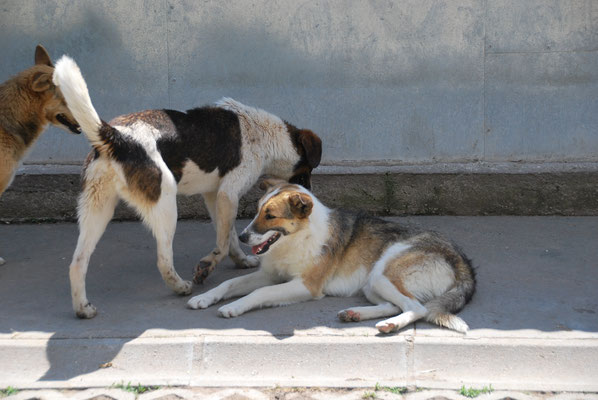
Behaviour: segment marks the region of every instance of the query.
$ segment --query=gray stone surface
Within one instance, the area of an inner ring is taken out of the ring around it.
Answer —
[[[331,163],[389,160],[394,162],[549,161],[598,161],[596,102],[598,90],[596,70],[598,12],[594,0],[470,1],[337,2],[255,1],[251,3],[183,0],[73,2],[62,0],[39,2],[6,0],[0,8],[0,49],[6,56],[0,67],[0,81],[31,64],[35,45],[41,41],[55,58],[66,52],[77,60],[88,82],[92,98],[101,116],[107,120],[117,115],[149,108],[191,108],[229,96],[272,112],[297,125],[313,129],[324,138],[324,161]],[[88,149],[87,140],[50,128],[27,159],[35,163],[81,163]]]
[[[598,172],[594,163],[588,165],[547,167],[544,163],[539,168],[495,169],[488,167],[486,173],[472,173],[472,169],[480,170],[479,166],[464,165],[458,168],[448,165],[435,165],[428,168],[386,166],[366,167],[354,174],[338,173],[339,168],[324,168],[316,171],[313,180],[315,193],[331,206],[349,208],[357,208],[381,215],[598,215]],[[79,177],[76,165],[62,168],[46,170],[37,168],[17,176],[13,184],[0,199],[0,221],[8,222],[39,221],[75,221],[77,198],[80,190]],[[178,196],[178,218],[209,218],[201,196]],[[239,215],[248,218],[253,216],[262,191],[255,187],[240,200]],[[121,220],[136,219],[136,213],[121,203],[117,208],[115,218]],[[565,168],[567,172],[558,172]]]
[[[486,112],[485,161],[513,160],[542,161],[592,160],[598,152],[598,136],[595,131],[598,124],[598,95],[598,52],[521,53],[489,54],[486,59]],[[555,157],[554,147],[559,147],[560,156]]]
[[[480,387],[491,384],[495,390],[597,391],[598,357],[598,309],[596,263],[598,251],[592,240],[598,236],[597,217],[412,217],[395,219],[405,224],[416,224],[445,233],[456,240],[476,264],[478,284],[474,299],[461,314],[472,330],[465,336],[421,322],[390,336],[379,336],[372,321],[341,323],[336,318],[337,311],[351,305],[366,305],[364,298],[330,298],[282,307],[254,311],[234,319],[219,318],[215,308],[195,312],[185,308],[186,298],[173,295],[164,285],[155,266],[155,243],[140,223],[111,223],[92,258],[87,281],[88,297],[98,307],[99,315],[91,320],[76,320],[71,309],[67,269],[78,234],[75,224],[0,225],[0,253],[8,262],[0,268],[0,387],[41,388],[79,388],[111,385],[125,380],[145,385],[254,386],[268,385],[301,386],[372,387],[376,384],[441,388]],[[209,224],[193,221],[180,221],[175,239],[175,264],[179,273],[188,280],[197,261],[214,247],[214,235]],[[226,260],[204,286],[194,288],[195,295],[227,279],[250,271],[237,270]],[[238,221],[241,228],[248,221]]]
[[[570,1],[548,0],[530,0],[523,2],[516,0],[499,0],[486,3],[486,53],[530,52],[587,51],[597,50],[598,32],[595,25],[598,20],[598,13],[593,0],[574,0]]]

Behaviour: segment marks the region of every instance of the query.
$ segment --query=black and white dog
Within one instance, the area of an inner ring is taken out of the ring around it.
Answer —
[[[90,256],[112,216],[119,198],[123,199],[137,211],[146,225],[152,230],[157,242],[157,265],[166,284],[178,294],[191,294],[192,282],[183,281],[174,269],[172,245],[177,219],[176,194],[202,194],[216,229],[217,247],[196,266],[195,282],[202,282],[227,254],[241,267],[255,267],[259,262],[256,256],[246,256],[240,247],[234,225],[239,199],[263,174],[272,175],[310,188],[311,170],[319,164],[321,157],[321,139],[311,131],[298,129],[274,115],[227,98],[222,99],[214,106],[197,108],[182,112],[170,110],[149,110],[117,117],[107,124],[100,119],[91,102],[86,84],[76,63],[66,55],[56,63],[54,81],[63,93],[69,108],[93,146],[84,166],[82,191],[79,201],[79,219],[80,235],[70,268],[71,291],[74,310],[79,318],[93,318],[97,313],[86,297],[85,280]]]

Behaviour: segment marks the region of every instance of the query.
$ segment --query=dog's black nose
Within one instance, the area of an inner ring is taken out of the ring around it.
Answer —
[[[243,243],[247,243],[248,237],[249,237],[248,233],[244,232],[238,237],[241,242]]]

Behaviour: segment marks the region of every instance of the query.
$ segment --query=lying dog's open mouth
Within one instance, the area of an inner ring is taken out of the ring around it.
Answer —
[[[57,114],[56,116],[56,120],[60,123],[65,126],[72,132],[76,134],[80,134],[81,133],[81,129],[79,125],[78,124],[74,124],[69,121],[64,114]]]
[[[260,255],[263,254],[269,250],[270,246],[278,240],[282,235],[280,232],[275,232],[268,240],[258,245],[252,247],[252,253],[256,255]]]

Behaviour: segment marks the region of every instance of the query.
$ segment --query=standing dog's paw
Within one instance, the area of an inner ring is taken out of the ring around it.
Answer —
[[[237,317],[238,316],[244,313],[244,312],[240,304],[237,304],[237,301],[234,302],[226,305],[219,308],[218,311],[221,316],[225,318]]]
[[[81,319],[90,319],[96,316],[97,312],[96,308],[91,303],[87,303],[87,304],[78,307],[75,311],[76,316]]]
[[[175,293],[182,296],[190,295],[192,292],[192,282],[190,281],[182,281],[181,284],[174,288]]]
[[[210,296],[205,293],[204,294],[192,297],[187,303],[187,306],[192,309],[203,309],[208,308],[208,307],[216,302],[216,299],[212,296]]]
[[[216,263],[215,261],[207,261],[201,260],[194,270],[194,276],[193,281],[195,284],[199,284],[203,283],[210,273],[215,269]]]

